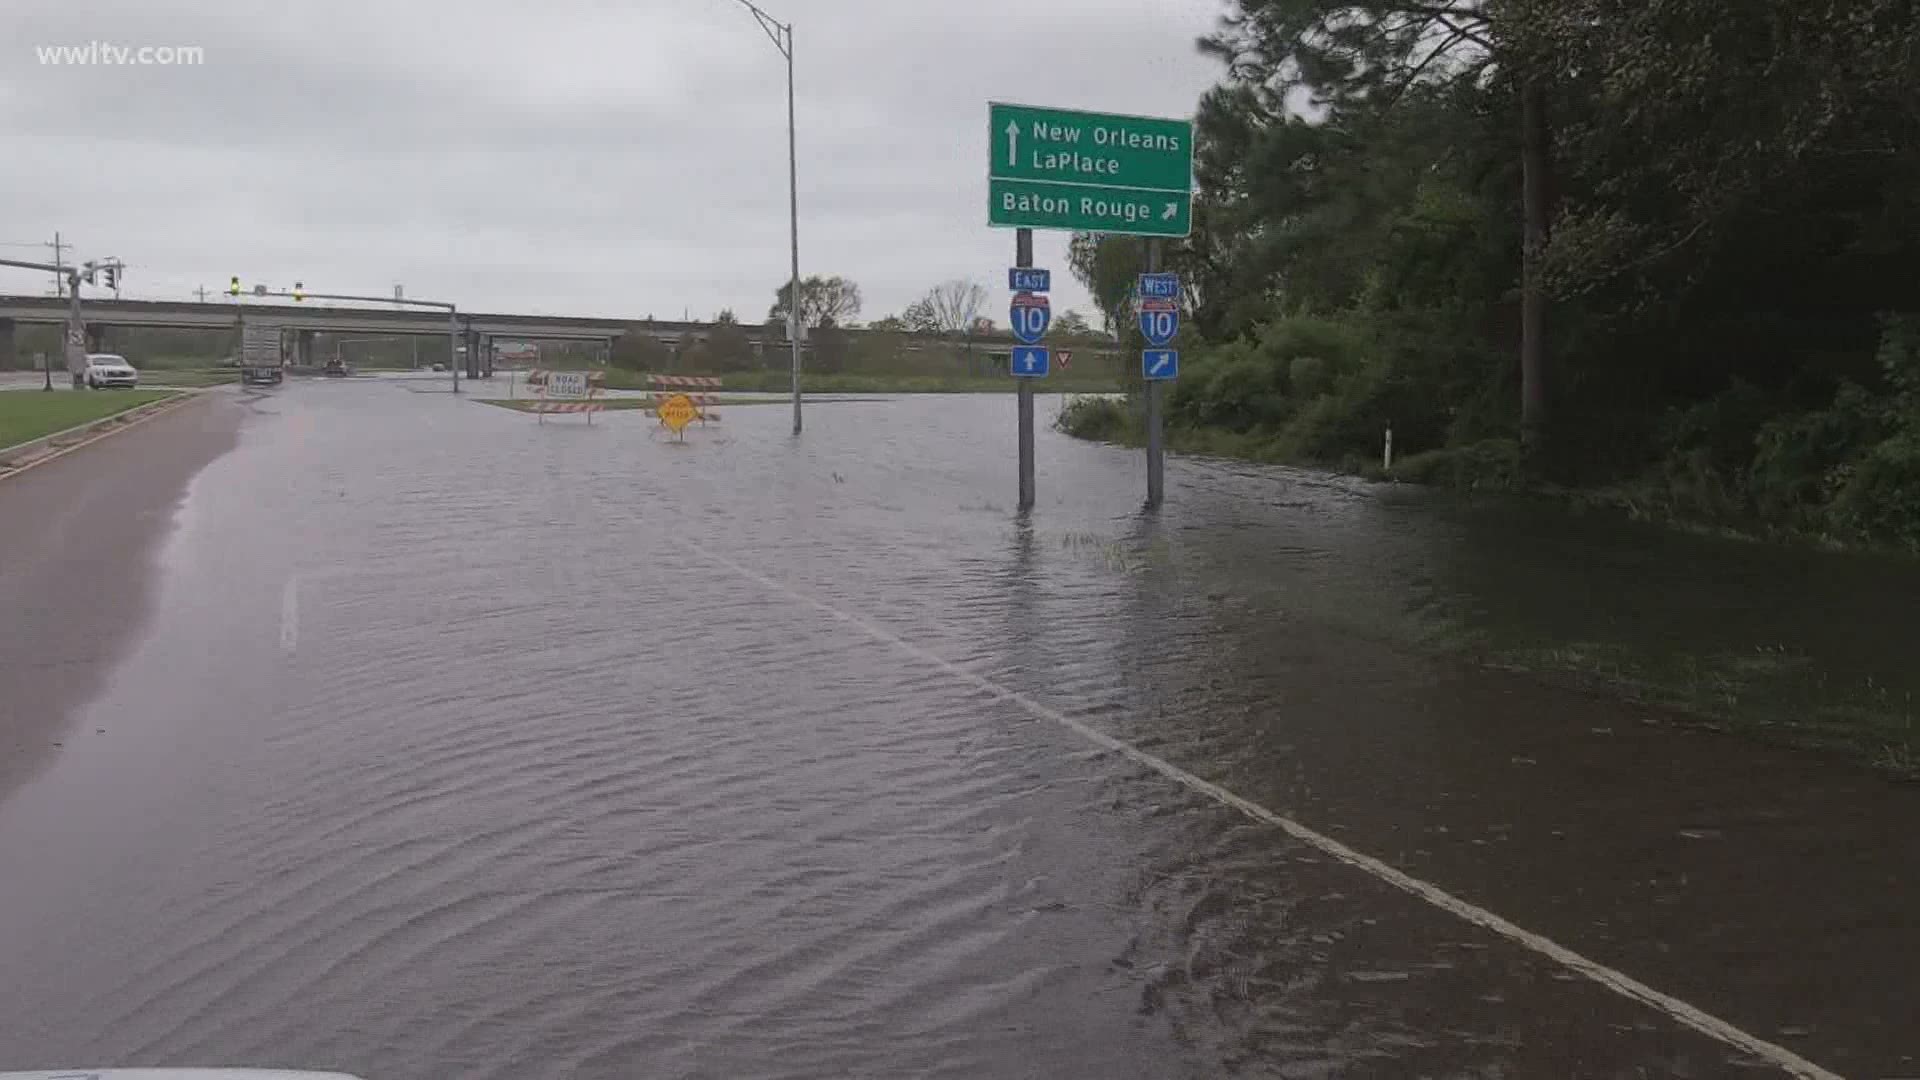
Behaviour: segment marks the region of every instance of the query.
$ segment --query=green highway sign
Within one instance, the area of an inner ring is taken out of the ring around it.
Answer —
[[[1192,127],[1190,121],[1082,112],[997,103],[989,103],[990,225],[1178,237],[1188,235],[1191,221]]]
[[[1101,186],[1068,185],[994,179],[990,181],[990,225],[1181,238],[1190,234],[1191,204],[1190,194]]]

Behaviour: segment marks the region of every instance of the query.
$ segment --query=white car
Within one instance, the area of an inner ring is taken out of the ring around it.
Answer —
[[[101,389],[109,387],[138,387],[138,372],[123,357],[112,354],[89,354],[84,378],[87,386],[92,389]]]

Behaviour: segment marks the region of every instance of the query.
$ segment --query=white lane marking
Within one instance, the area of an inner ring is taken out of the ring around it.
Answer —
[[[725,566],[736,573],[851,626],[1001,700],[1016,704],[1031,714],[1061,726],[1106,749],[1254,819],[1277,828],[1326,855],[1419,898],[1467,922],[1480,926],[1634,1001],[1804,1080],[1844,1080],[1841,1076],[1677,998],[1664,993],[1383,862],[1032,699],[959,666],[860,617],[800,591],[718,553],[682,543],[687,551]]]
[[[281,600],[280,635],[280,647],[287,655],[292,655],[297,648],[298,630],[298,622],[299,576],[295,575],[289,577],[284,585]]]

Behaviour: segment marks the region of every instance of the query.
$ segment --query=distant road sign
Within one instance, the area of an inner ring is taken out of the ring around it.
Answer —
[[[1015,338],[1026,345],[1037,345],[1044,336],[1050,324],[1050,302],[1046,296],[1022,292],[1011,298],[1010,317],[1011,331]]]
[[[1139,303],[1138,320],[1142,334],[1150,345],[1156,348],[1166,347],[1178,333],[1179,321],[1179,307],[1177,301],[1160,299],[1144,299]]]
[[[1144,299],[1162,299],[1177,300],[1180,295],[1179,277],[1175,272],[1142,274],[1139,279],[1139,296]]]
[[[582,398],[588,396],[588,377],[585,371],[553,371],[546,375],[546,396],[556,398]]]
[[[1142,352],[1142,365],[1143,377],[1150,381],[1172,380],[1178,378],[1179,362],[1179,351],[1168,349],[1149,349]]]
[[[1022,345],[1013,348],[1010,360],[1010,369],[1012,374],[1017,377],[1043,378],[1049,374],[1049,351],[1045,346]]]
[[[1055,356],[1060,367],[1064,370],[1070,367],[1072,356],[1071,350],[1062,349],[1056,351]]]
[[[674,394],[660,403],[657,409],[657,415],[660,422],[675,433],[680,434],[688,424],[697,418],[698,410],[692,400],[685,394]]]
[[[1050,270],[1037,268],[1009,268],[1009,290],[1016,292],[1046,293],[1050,291]]]
[[[1156,236],[1187,236],[1191,229],[1192,126],[1189,121],[989,103],[989,225],[1004,227],[1025,227]]]

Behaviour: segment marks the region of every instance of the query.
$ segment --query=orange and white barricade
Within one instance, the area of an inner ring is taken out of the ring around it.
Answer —
[[[590,425],[594,414],[604,410],[605,404],[595,398],[604,383],[604,373],[583,371],[543,371],[536,369],[528,373],[528,383],[536,389],[532,411],[538,415],[542,424],[547,414],[585,414]]]
[[[704,425],[709,419],[717,421],[720,416],[712,410],[718,399],[718,395],[707,391],[718,391],[722,386],[723,380],[717,377],[695,376],[649,375],[648,380],[652,396],[650,408],[657,413],[659,404],[668,397],[678,394],[686,396],[696,407],[698,420]]]

